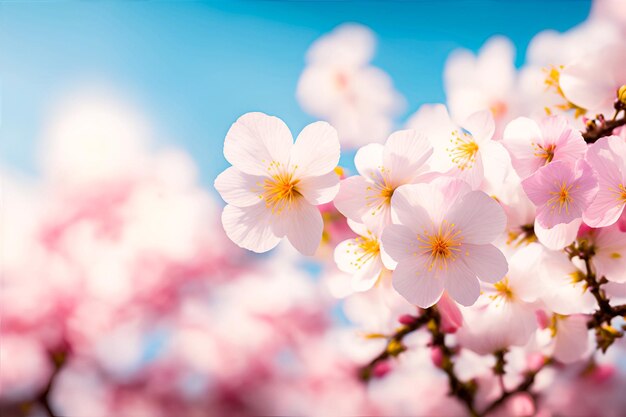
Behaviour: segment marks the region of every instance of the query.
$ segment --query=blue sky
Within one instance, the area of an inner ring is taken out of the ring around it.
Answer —
[[[2,91],[2,118],[0,126],[0,164],[37,175],[36,148],[41,127],[50,109],[65,95],[85,85],[96,83],[113,89],[142,109],[158,132],[157,145],[174,144],[189,150],[199,167],[203,183],[208,184],[227,165],[221,153],[223,138],[231,123],[240,115],[249,111],[261,111],[282,117],[295,133],[313,119],[300,109],[295,98],[295,88],[308,46],[318,37],[344,22],[357,22],[367,25],[377,33],[379,43],[374,63],[388,72],[408,103],[405,116],[414,111],[424,102],[443,102],[442,72],[445,59],[451,50],[462,46],[476,51],[487,38],[498,33],[509,37],[517,47],[517,65],[522,63],[527,45],[534,34],[545,29],[566,30],[585,19],[591,4],[585,0],[520,1],[466,0],[362,2],[350,1],[321,2],[287,1],[223,1],[207,2],[168,1],[146,2],[101,1],[95,2],[0,2],[0,80]]]

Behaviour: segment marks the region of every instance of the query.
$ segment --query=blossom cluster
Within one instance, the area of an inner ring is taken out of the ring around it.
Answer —
[[[363,379],[386,374],[406,347],[403,337],[428,324],[431,333],[430,347],[434,363],[450,375],[450,393],[465,404],[471,416],[490,412],[529,388],[513,389],[515,382],[546,367],[586,363],[598,367],[598,350],[605,352],[623,337],[618,318],[626,316],[626,252],[626,24],[618,2],[598,2],[588,21],[564,34],[540,33],[530,44],[527,63],[519,70],[514,66],[514,49],[503,36],[490,39],[476,56],[468,51],[455,51],[447,62],[444,77],[448,104],[424,104],[401,127],[385,136],[362,121],[361,128],[378,136],[360,135],[358,143],[348,125],[359,118],[371,119],[371,113],[387,114],[375,97],[385,101],[396,94],[391,84],[363,83],[374,70],[365,63],[371,56],[372,36],[364,27],[344,24],[312,45],[297,93],[305,110],[327,121],[307,125],[293,142],[290,131],[278,118],[261,113],[247,113],[234,123],[225,138],[224,155],[233,166],[216,178],[215,186],[227,204],[222,216],[223,227],[233,243],[255,252],[266,252],[284,237],[303,255],[315,255],[324,266],[322,279],[337,297],[343,298],[347,315],[368,330],[370,338],[387,340],[384,351],[361,370]],[[476,387],[457,378],[449,362],[471,353],[485,360],[496,360],[492,375],[470,372],[472,380],[487,386],[504,375],[506,379],[476,404]],[[523,416],[556,408],[549,396],[544,402],[519,396]],[[341,147],[357,148],[353,167],[337,167]],[[505,373],[506,356],[520,362]],[[395,333],[388,333],[397,318],[403,326]]]

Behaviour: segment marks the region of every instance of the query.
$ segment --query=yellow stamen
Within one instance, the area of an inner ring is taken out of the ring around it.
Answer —
[[[372,208],[371,215],[376,215],[384,207],[389,207],[391,203],[391,199],[396,188],[397,188],[391,181],[390,176],[391,172],[384,167],[379,167],[379,172],[371,175],[373,185],[367,187],[366,204],[367,208]]]
[[[555,144],[550,144],[543,146],[538,144],[532,143],[533,147],[535,148],[535,152],[534,156],[545,160],[543,165],[546,165],[552,161],[554,157],[556,146]]]
[[[500,297],[506,300],[511,300],[515,297],[512,289],[510,285],[508,277],[504,277],[503,279],[494,284],[494,286],[496,293],[492,298],[494,299]]]
[[[446,149],[453,163],[457,165],[458,169],[463,170],[472,168],[479,150],[479,146],[474,140],[472,136],[465,132],[460,133],[457,131],[452,131],[452,139],[450,139],[451,147]]]
[[[435,268],[440,270],[447,269],[449,262],[454,262],[458,257],[461,251],[462,237],[460,232],[453,223],[449,223],[444,220],[440,225],[436,233],[432,234],[425,230],[422,235],[418,235],[417,239],[421,243],[417,246],[421,251],[414,254],[428,256],[427,265],[428,272]]]
[[[292,172],[287,172],[283,170],[280,163],[276,162],[272,162],[268,170],[275,172],[261,184],[257,184],[262,188],[263,192],[258,196],[265,201],[266,207],[271,208],[274,214],[280,214],[285,208],[289,210],[296,201],[302,196],[298,190],[299,179],[294,178],[295,167]]]
[[[573,185],[567,185],[565,182],[559,183],[554,184],[558,187],[558,191],[550,191],[549,193],[554,196],[547,201],[547,204],[550,208],[552,213],[553,212],[558,209],[559,215],[564,209],[567,214],[569,214],[569,205],[572,203],[573,199],[570,194],[571,189]]]
[[[565,111],[574,110],[574,117],[577,118],[587,113],[587,110],[569,101],[565,96],[560,86],[560,74],[564,67],[562,64],[558,66],[551,66],[542,70],[546,73],[546,77],[544,81],[547,91],[551,90],[561,97],[565,101],[562,103],[554,106],[555,109]],[[545,111],[550,116],[553,112],[549,107],[545,107]]]

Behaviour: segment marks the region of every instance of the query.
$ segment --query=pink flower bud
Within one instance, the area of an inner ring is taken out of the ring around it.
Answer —
[[[462,314],[456,303],[448,296],[447,292],[444,292],[437,305],[441,315],[441,330],[445,333],[454,333],[462,326],[463,320]]]
[[[398,318],[398,322],[401,324],[406,325],[410,325],[414,323],[417,318],[413,316],[408,314],[404,314]]]
[[[615,372],[615,367],[611,365],[607,364],[603,364],[601,365],[597,365],[593,370],[589,376],[594,383],[603,383],[609,380],[614,376]]]
[[[380,378],[384,376],[391,371],[392,368],[390,362],[385,360],[386,361],[381,361],[375,364],[372,370],[373,377]]]
[[[441,368],[443,361],[443,353],[440,347],[432,347],[431,350],[431,359],[433,363],[436,367]]]

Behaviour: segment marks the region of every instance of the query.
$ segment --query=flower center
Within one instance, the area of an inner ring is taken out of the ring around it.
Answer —
[[[495,298],[499,296],[506,300],[510,300],[513,299],[513,291],[510,285],[508,277],[504,277],[503,279],[494,284],[494,288],[496,291]]]
[[[301,195],[297,187],[300,180],[293,178],[293,172],[278,172],[265,179],[262,185],[263,192],[259,197],[265,200],[266,207],[271,208],[274,214],[280,214],[285,208],[289,209]]]
[[[559,187],[558,191],[551,191],[549,192],[552,196],[547,203],[551,210],[551,211],[558,210],[559,215],[564,209],[566,213],[569,213],[569,206],[573,200],[570,191],[573,185],[568,185],[564,182],[562,182]]]
[[[385,206],[390,206],[391,202],[391,199],[396,188],[390,179],[390,171],[384,167],[380,167],[380,171],[370,176],[374,184],[367,187],[366,206],[372,208],[372,215],[374,215]]]
[[[549,144],[544,146],[536,144],[533,144],[535,151],[534,156],[544,160],[543,166],[549,164],[553,160],[556,147],[556,144]]]
[[[377,256],[380,252],[380,245],[378,240],[374,238],[370,238],[362,236],[358,236],[355,240],[357,247],[353,253],[359,256],[350,263],[358,269],[361,269],[364,264],[369,260]],[[353,244],[349,242],[349,246],[353,246]]]
[[[451,147],[446,149],[453,163],[461,170],[472,168],[474,162],[479,148],[473,137],[465,132],[460,133],[456,130],[452,132]]]
[[[431,234],[426,231],[417,237],[419,243],[418,248],[422,251],[418,254],[428,256],[428,269],[430,272],[433,268],[440,269],[447,269],[448,263],[455,261],[461,250],[461,245],[462,239],[460,230],[456,230],[455,225],[444,220],[440,225],[436,233]]]
[[[620,184],[618,187],[618,199],[622,204],[626,204],[626,188],[624,184]]]

